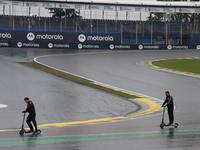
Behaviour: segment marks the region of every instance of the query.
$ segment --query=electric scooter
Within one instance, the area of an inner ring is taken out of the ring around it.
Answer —
[[[24,135],[24,133],[29,133],[31,132],[27,132],[24,128],[24,122],[26,113],[24,113],[22,125],[21,130],[19,132],[20,135]],[[41,132],[41,130],[38,130],[38,134],[42,133]],[[34,131],[32,135],[35,135],[35,133]]]
[[[170,124],[172,125],[166,125],[164,122],[164,118],[165,108],[165,106],[163,110],[162,121],[160,125],[161,130],[162,129],[167,126],[174,126],[176,129],[178,127],[178,123]]]

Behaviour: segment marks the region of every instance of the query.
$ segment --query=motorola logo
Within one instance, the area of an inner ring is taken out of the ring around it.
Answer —
[[[78,40],[81,42],[85,42],[86,40],[86,36],[84,34],[80,34],[78,37]]]
[[[51,43],[49,43],[48,46],[49,48],[53,48],[53,44]]]
[[[143,49],[143,45],[139,45],[138,47],[141,51]]]
[[[114,45],[112,44],[108,47],[110,47],[110,49],[114,49]]]
[[[78,44],[78,48],[81,49],[82,49],[83,45],[82,47],[82,44]]]
[[[169,44],[167,47],[168,50],[171,50],[172,48],[171,44],[170,46]]]
[[[22,47],[22,43],[20,42],[18,42],[17,45],[18,47]]]
[[[87,36],[87,38],[84,34],[80,34],[78,37],[79,42],[85,42],[87,39],[87,41],[91,41],[95,42],[93,41],[106,42],[113,42],[114,41],[114,37],[112,36],[101,36],[97,35],[93,36]]]
[[[30,41],[32,41],[36,39],[39,40],[64,40],[64,39],[63,35],[59,34],[52,35],[50,34],[36,34],[36,35],[30,32],[30,33],[27,34],[27,39]]]
[[[27,38],[29,41],[33,41],[35,39],[35,35],[33,33],[29,33],[27,34]]]

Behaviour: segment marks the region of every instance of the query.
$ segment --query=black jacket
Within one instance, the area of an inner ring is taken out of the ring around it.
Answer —
[[[162,106],[165,106],[163,105],[167,104],[168,109],[173,109],[174,107],[173,101],[173,97],[171,96],[166,96],[166,98]]]
[[[26,112],[30,112],[28,113],[33,114],[35,113],[35,109],[34,105],[32,101],[30,101],[27,103],[27,107]]]

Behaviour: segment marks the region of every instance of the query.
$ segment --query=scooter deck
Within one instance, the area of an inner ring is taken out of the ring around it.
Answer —
[[[160,128],[168,127],[172,126],[176,128],[178,127],[178,123],[170,124],[172,125],[166,125],[164,122],[160,124]]]
[[[176,128],[178,127],[178,123],[170,124],[172,125],[166,125],[164,122],[164,118],[165,108],[164,106],[162,117],[162,121],[160,125],[160,128],[163,129],[164,127],[168,127],[172,126]]]
[[[23,136],[25,132],[27,134],[32,133],[32,135],[38,135],[41,134],[41,130],[39,129],[38,128],[38,132],[39,133],[35,134],[35,132],[27,132],[24,128],[24,122],[26,113],[25,111],[23,118],[21,130],[19,132],[20,135]]]
[[[27,135],[37,135],[41,134],[41,129],[40,131],[39,129],[37,134],[34,133],[36,132],[27,132],[26,130],[22,129],[21,129],[19,133],[20,135],[24,135],[24,133],[29,134]]]

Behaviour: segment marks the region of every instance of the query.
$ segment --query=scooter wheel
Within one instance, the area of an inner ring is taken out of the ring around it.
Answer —
[[[178,127],[178,123],[175,123],[174,126],[176,129]]]
[[[38,130],[38,134],[41,134],[41,130]]]
[[[162,123],[161,122],[160,127],[162,130],[165,125],[164,124],[164,123]]]
[[[23,135],[24,133],[23,129],[22,131],[21,129],[19,132],[20,135]]]

